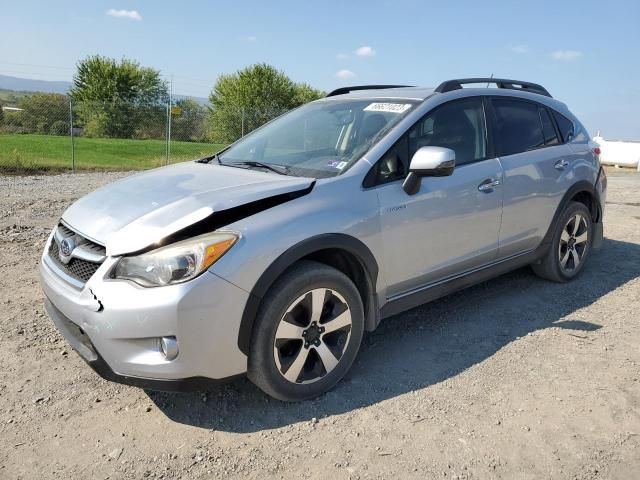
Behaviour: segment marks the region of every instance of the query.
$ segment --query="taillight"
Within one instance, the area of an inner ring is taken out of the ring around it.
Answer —
[[[592,148],[592,152],[597,156],[599,156],[601,154],[601,150],[599,146]]]

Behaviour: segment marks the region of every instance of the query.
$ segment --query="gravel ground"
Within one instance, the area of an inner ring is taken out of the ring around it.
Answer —
[[[315,479],[434,478],[463,479],[488,478],[640,478],[640,174],[610,171],[604,248],[593,255],[580,279],[565,285],[548,283],[533,276],[526,268],[389,319],[366,338],[354,369],[336,389],[314,401],[288,405],[268,398],[243,378],[208,393],[176,394],[154,393],[102,381],[71,350],[44,313],[36,269],[46,236],[66,206],[83,194],[124,174],[86,174],[34,177],[0,177],[0,478],[311,478]]]

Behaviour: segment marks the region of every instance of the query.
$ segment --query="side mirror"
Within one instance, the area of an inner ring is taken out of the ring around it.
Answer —
[[[412,195],[419,191],[421,181],[421,177],[430,176],[436,177],[452,175],[455,168],[455,152],[447,148],[434,146],[420,147],[415,153],[411,160],[409,168],[409,172],[403,184],[403,188],[407,194]]]

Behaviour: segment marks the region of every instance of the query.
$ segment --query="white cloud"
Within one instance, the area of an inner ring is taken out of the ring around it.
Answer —
[[[347,69],[342,69],[335,74],[335,78],[336,77],[340,79],[347,79],[355,77],[356,75],[355,73]]]
[[[252,43],[257,41],[257,37],[252,35],[246,37],[246,41]]]
[[[529,52],[529,48],[525,45],[515,45],[508,47],[511,52],[518,54],[524,54]]]
[[[376,55],[376,51],[371,47],[369,46],[362,46],[355,51],[356,56],[367,57],[371,57]]]
[[[582,56],[583,54],[582,52],[573,50],[556,50],[551,55],[555,60],[566,61],[571,61],[576,59]]]
[[[349,58],[349,55],[344,53],[338,53],[336,56],[337,59],[344,60]]]
[[[121,9],[123,10],[110,9],[106,13],[110,16],[129,19],[139,21],[143,20],[138,11],[134,10],[127,10]]]

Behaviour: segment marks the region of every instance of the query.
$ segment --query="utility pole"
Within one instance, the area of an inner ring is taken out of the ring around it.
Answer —
[[[173,86],[173,74],[170,80],[169,97],[169,101],[167,105],[167,114],[166,137],[166,154],[165,165],[169,163],[170,155],[170,142],[171,136],[172,108],[173,94],[172,96]]]
[[[169,161],[171,153],[171,135],[172,119],[173,97],[173,73],[170,80],[169,101],[169,106],[168,131],[168,153],[167,157]]]
[[[69,103],[70,125],[70,129],[71,151],[71,157],[72,169],[72,173],[75,173],[75,144],[74,140],[73,121],[73,111],[72,100],[70,100]]]

